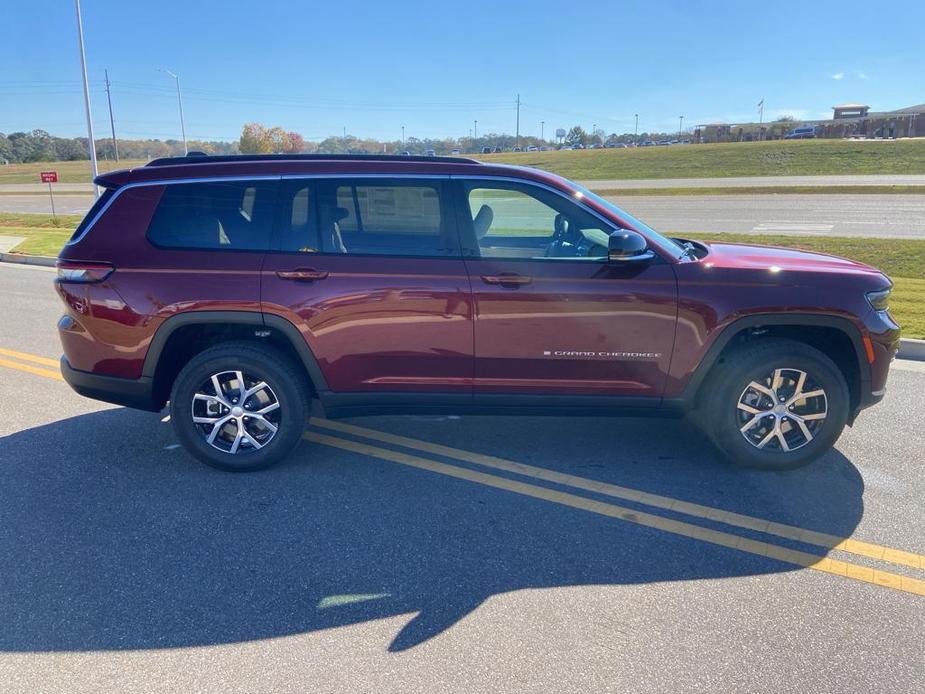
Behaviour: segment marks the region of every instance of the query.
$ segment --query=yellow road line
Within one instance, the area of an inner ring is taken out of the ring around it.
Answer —
[[[26,364],[22,364],[4,359],[0,358],[0,367],[5,367],[25,372],[36,375],[63,381],[62,375],[58,372],[33,366]]]
[[[10,357],[21,360],[59,368],[59,360],[39,356],[3,348],[0,348],[0,355]]]
[[[925,556],[866,542],[810,530],[655,494],[499,458],[336,421],[312,418],[310,425],[459,460],[625,500],[762,533],[918,569],[925,569]]]
[[[597,481],[473,452],[329,420],[312,418],[312,425],[435,454],[589,491],[738,527],[878,560],[925,570],[925,555],[896,549],[792,526],[616,485]],[[62,381],[60,372],[18,363],[0,358],[0,366]],[[60,363],[56,360],[0,347],[0,354],[55,367]]]
[[[764,557],[925,597],[925,581],[812,554],[695,525],[590,499],[573,494],[550,489],[379,447],[308,430],[303,435],[304,439],[325,445],[452,477],[594,513],[651,528]]]

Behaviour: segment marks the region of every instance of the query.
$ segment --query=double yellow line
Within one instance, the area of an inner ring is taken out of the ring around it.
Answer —
[[[313,418],[302,438],[316,443],[546,501],[755,555],[925,597],[925,580],[798,550],[781,545],[646,512],[535,484],[543,482],[625,501],[703,521],[711,521],[727,526],[877,561],[925,571],[925,555],[833,535],[646,492],[452,447],[331,420]],[[0,347],[0,366],[62,381],[56,360]],[[361,439],[469,464],[531,480],[522,481],[356,440]],[[336,436],[318,430],[341,434]]]
[[[925,556],[848,538],[844,538],[645,492],[451,447],[331,420],[311,419],[311,428],[302,437],[313,442],[535,498],[748,553],[925,597],[925,580],[818,555],[759,540],[605,502],[579,495],[442,462],[437,460],[315,431],[317,428],[474,464],[483,467],[665,510],[702,520],[715,521],[729,526],[907,567],[925,570]]]
[[[58,360],[2,348],[0,348],[0,366],[17,370],[36,375],[63,381],[59,368]],[[41,367],[55,367],[53,370]]]

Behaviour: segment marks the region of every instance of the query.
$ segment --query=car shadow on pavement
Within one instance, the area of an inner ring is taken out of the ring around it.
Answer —
[[[394,638],[389,650],[405,650],[443,632],[494,594],[523,589],[565,586],[638,584],[766,574],[794,570],[794,566],[572,508],[305,441],[288,462],[266,472],[244,475],[222,473],[200,465],[176,447],[170,426],[150,414],[123,409],[108,409],[19,432],[0,439],[0,650],[15,652],[166,648],[230,643],[308,632],[404,614],[414,615]],[[842,536],[851,535],[862,515],[863,481],[854,466],[836,450],[807,469],[777,474],[735,470],[722,462],[695,429],[686,423],[636,419],[476,418],[405,418],[353,419],[356,424],[488,453],[573,474]]]

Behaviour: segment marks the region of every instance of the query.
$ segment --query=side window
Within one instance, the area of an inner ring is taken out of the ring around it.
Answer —
[[[279,249],[288,252],[313,253],[322,251],[318,230],[316,191],[314,183],[306,180],[283,181],[280,197],[279,226],[280,232]]]
[[[588,212],[558,195],[535,186],[504,182],[470,181],[464,186],[472,232],[482,257],[585,259],[602,260],[607,256],[608,235],[613,230],[609,225]]]
[[[147,237],[154,245],[170,248],[262,251],[268,248],[272,226],[277,182],[260,180],[171,184],[166,185],[147,231]]]
[[[458,252],[455,231],[447,222],[448,216],[443,204],[443,185],[438,182],[406,180],[377,180],[333,181],[333,188],[322,203],[320,230],[321,241],[326,251],[356,254],[428,256],[444,256]]]

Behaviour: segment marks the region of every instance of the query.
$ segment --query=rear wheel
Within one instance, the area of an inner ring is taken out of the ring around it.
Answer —
[[[763,342],[749,343],[738,348],[716,367],[713,376],[705,383],[699,422],[723,454],[731,461],[741,466],[773,470],[790,469],[808,464],[829,450],[841,434],[849,415],[849,394],[845,377],[834,363],[822,352],[802,343],[780,339],[769,339]]]
[[[171,421],[178,438],[186,450],[203,463],[228,471],[251,471],[269,467],[286,457],[299,442],[310,410],[303,376],[289,360],[275,349],[246,342],[231,342],[206,350],[190,360],[175,380],[170,399]]]

